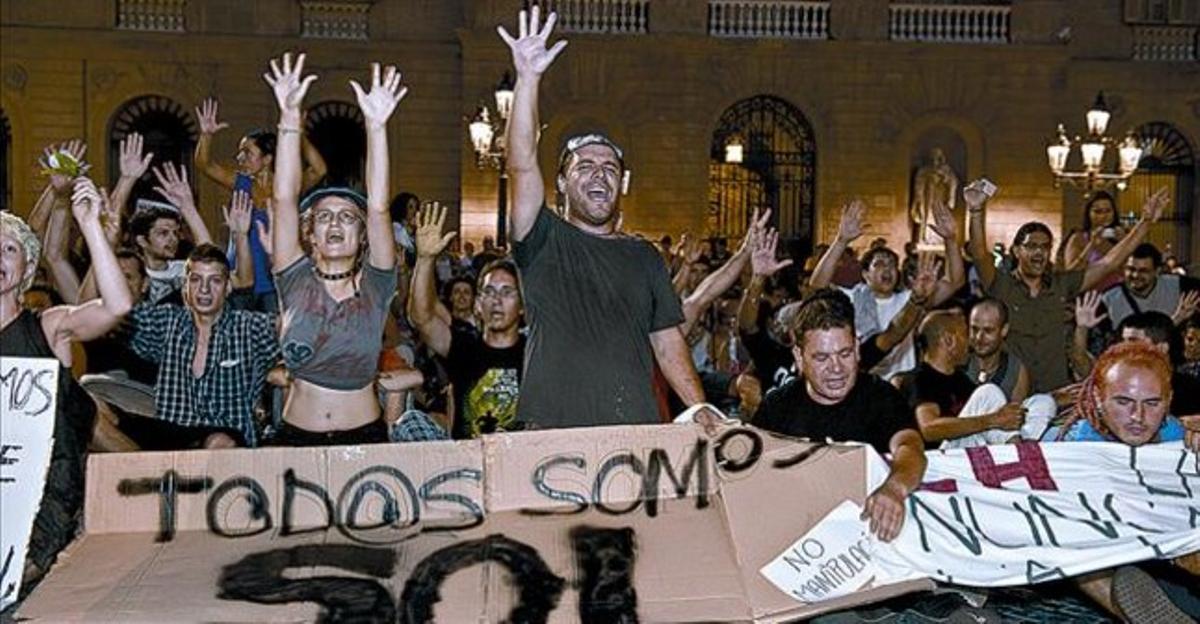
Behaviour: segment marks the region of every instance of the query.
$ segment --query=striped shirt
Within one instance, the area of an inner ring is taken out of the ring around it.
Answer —
[[[156,418],[182,426],[227,428],[241,432],[246,444],[252,447],[258,445],[252,410],[263,389],[268,371],[278,362],[280,353],[274,315],[224,308],[213,328],[203,375],[195,377],[192,372],[192,362],[196,347],[196,330],[190,310],[179,305],[142,305],[135,306],[130,315],[134,328],[131,348],[140,356],[160,365],[155,390]]]

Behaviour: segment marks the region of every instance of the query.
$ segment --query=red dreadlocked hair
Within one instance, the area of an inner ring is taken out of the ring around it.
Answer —
[[[1112,437],[1100,418],[1102,396],[1107,390],[1105,379],[1107,372],[1118,363],[1122,363],[1151,371],[1157,376],[1170,395],[1173,370],[1168,356],[1156,347],[1144,341],[1124,341],[1114,345],[1102,353],[1095,363],[1090,374],[1083,382],[1078,392],[1074,413],[1064,422],[1057,439],[1062,440],[1073,425],[1081,418],[1085,418],[1096,431],[1107,437]]]

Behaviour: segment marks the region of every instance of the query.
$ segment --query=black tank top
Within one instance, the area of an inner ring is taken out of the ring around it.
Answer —
[[[52,536],[38,535],[44,527],[72,526],[83,503],[85,455],[91,437],[95,416],[95,406],[91,398],[74,379],[68,369],[60,364],[57,393],[57,404],[53,446],[41,508],[35,521],[34,534],[31,538],[29,556],[36,560],[54,556],[54,552],[36,552],[47,549],[56,551],[69,542],[70,536]],[[33,357],[57,359],[45,336],[40,319],[26,309],[11,323],[0,332],[0,353],[9,357]]]

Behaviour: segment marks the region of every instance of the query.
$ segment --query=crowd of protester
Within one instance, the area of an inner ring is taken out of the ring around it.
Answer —
[[[396,68],[373,65],[368,88],[351,81],[368,132],[364,190],[325,185],[326,162],[302,134],[304,95],[316,76],[304,73],[304,54],[273,59],[265,76],[279,108],[277,129],[247,131],[228,165],[211,153],[212,136],[223,129],[215,99],[199,104],[195,169],[228,191],[221,207],[225,227],[214,236],[200,215],[189,171],[171,162],[156,167],[136,133],[119,145],[119,177],[108,192],[86,176],[48,169],[46,189],[25,219],[2,213],[3,353],[57,358],[62,365],[54,459],[26,568],[28,580],[41,576],[74,532],[81,508],[84,452],[377,443],[456,439],[523,429],[668,422],[690,406],[716,406],[701,422],[725,415],[775,432],[808,438],[861,441],[892,457],[891,474],[866,502],[864,516],[880,539],[891,540],[902,527],[905,497],[922,481],[926,449],[1041,441],[1107,440],[1132,445],[1178,441],[1200,449],[1200,288],[1145,238],[1168,204],[1165,190],[1150,196],[1135,225],[1119,226],[1114,196],[1096,192],[1085,209],[1084,227],[1057,248],[1050,228],[1036,221],[1022,225],[1008,247],[986,240],[988,194],[978,182],[963,189],[968,225],[964,242],[949,207],[934,206],[932,226],[945,245],[933,253],[879,237],[856,249],[872,218],[862,200],[847,201],[833,242],[804,253],[803,244],[782,246],[768,211],[754,214],[740,240],[684,234],[652,242],[619,226],[624,153],[601,133],[574,137],[560,151],[551,203],[537,162],[538,82],[566,42],[546,46],[554,17],[540,23],[536,8],[522,15],[518,36],[501,29],[518,72],[507,146],[514,191],[510,249],[487,238],[478,251],[446,228],[447,208],[402,192],[392,198],[386,125],[407,91]],[[1100,573],[1079,585],[1113,613],[1121,613],[1113,585],[1146,584],[1138,569]],[[130,201],[134,182],[152,175],[161,202]],[[46,150],[84,164],[87,146],[73,140]]]

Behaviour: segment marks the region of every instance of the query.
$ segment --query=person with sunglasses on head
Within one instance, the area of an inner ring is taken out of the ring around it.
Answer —
[[[543,22],[537,5],[520,13],[517,37],[499,26],[499,34],[510,49],[517,75],[512,113],[507,127],[508,171],[513,183],[513,204],[510,217],[515,261],[520,271],[530,332],[517,418],[542,428],[657,423],[662,419],[655,396],[654,369],[656,362],[670,386],[687,406],[703,403],[704,395],[680,327],[685,318],[662,256],[651,243],[619,232],[619,198],[627,169],[623,152],[610,138],[598,133],[569,138],[559,157],[555,185],[563,201],[565,217],[559,217],[545,205],[545,188],[537,157],[538,93],[542,75],[566,46],[565,40],[546,47],[557,16],[551,12]]]
[[[375,391],[378,361],[389,302],[396,288],[396,248],[389,209],[387,122],[406,91],[396,67],[373,64],[370,91],[350,80],[364,118],[367,135],[366,196],[352,189],[337,187],[318,189],[300,201],[301,173],[301,104],[316,75],[304,75],[305,54],[272,60],[265,80],[271,85],[280,110],[272,205],[271,256],[280,301],[282,357],[291,381],[275,443],[289,447],[388,442],[388,432]]]

